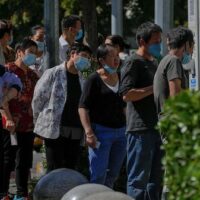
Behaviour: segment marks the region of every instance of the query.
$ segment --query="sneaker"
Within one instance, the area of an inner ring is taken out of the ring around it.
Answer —
[[[30,200],[29,197],[22,197],[15,195],[14,199],[12,200]]]

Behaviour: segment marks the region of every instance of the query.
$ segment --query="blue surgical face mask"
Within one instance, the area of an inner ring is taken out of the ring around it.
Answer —
[[[157,58],[160,57],[161,53],[160,55],[161,49],[161,44],[160,43],[157,43],[149,45],[148,50],[148,51],[152,56]]]
[[[84,57],[80,56],[74,63],[75,67],[78,71],[82,71],[86,70],[90,68],[91,64],[89,60],[90,59],[88,59]]]
[[[103,66],[103,67],[108,74],[112,74],[117,72],[117,68],[111,67],[106,64],[104,65]]]
[[[36,55],[34,54],[29,53],[25,55],[22,60],[25,65],[28,66],[34,65],[36,62]]]
[[[83,36],[83,30],[81,28],[77,33],[75,39],[76,40],[78,40],[82,38]]]
[[[37,43],[38,49],[41,53],[42,52],[44,51],[44,45],[45,47],[44,42],[36,41],[35,42]]]
[[[190,54],[186,52],[183,54],[182,60],[182,64],[187,64],[191,61],[192,57],[191,54]]]

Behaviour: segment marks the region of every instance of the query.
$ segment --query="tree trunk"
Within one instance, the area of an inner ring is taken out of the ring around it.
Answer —
[[[98,45],[98,41],[97,24],[97,19],[96,4],[96,0],[80,0],[80,5],[82,9],[83,15],[83,19],[85,27],[85,32],[86,40],[91,48],[94,54],[96,51],[96,49]]]

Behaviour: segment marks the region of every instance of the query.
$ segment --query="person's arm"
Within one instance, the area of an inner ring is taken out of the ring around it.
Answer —
[[[134,88],[135,89],[130,89],[128,92],[123,95],[123,100],[127,102],[130,101],[137,101],[142,99],[152,94],[153,94],[153,86],[150,86],[146,87],[138,89]]]
[[[78,109],[79,113],[80,119],[84,129],[86,137],[86,141],[87,145],[91,147],[91,148],[95,148],[96,146],[97,139],[92,129],[89,116],[88,111],[88,110],[84,108],[80,108]]]
[[[19,92],[16,88],[10,88],[7,93],[3,96],[2,105],[3,110],[2,108],[1,113],[5,118],[6,120],[6,128],[9,132],[14,133],[16,127],[15,126],[15,122],[14,122],[11,114],[9,109],[9,105],[8,102],[12,99],[17,97]]]
[[[90,112],[92,112],[94,101],[96,101],[96,92],[98,88],[97,87],[96,83],[97,77],[96,73],[92,73],[85,82],[83,88],[82,94],[80,98],[79,105],[79,109],[78,109],[81,122],[85,132],[86,137],[86,141],[87,145],[91,147],[91,148],[95,148],[96,146],[97,139],[92,127],[91,123],[92,119],[90,119],[89,111]]]
[[[167,66],[166,75],[168,81],[169,87],[169,95],[170,97],[174,96],[179,93],[182,89],[182,88],[181,84],[184,77],[183,72],[184,74],[183,70],[182,65],[179,59],[175,58],[173,58],[170,63],[168,67]]]
[[[153,87],[152,85],[147,87],[139,88],[137,88],[137,84],[140,80],[141,73],[140,68],[142,64],[140,61],[136,60],[130,58],[130,59],[125,62],[124,65],[122,72],[121,70],[121,74],[120,87],[119,92],[125,102],[132,101],[138,101],[152,94],[153,92]]]
[[[36,121],[40,112],[42,111],[45,104],[49,99],[52,91],[53,79],[54,73],[53,68],[50,69],[45,71],[45,72],[42,76],[38,81],[35,87],[32,101],[33,119],[34,125]]]
[[[9,108],[8,101],[7,103],[3,103],[5,104],[1,107],[3,108],[1,111],[2,116],[5,117],[6,123],[6,127],[5,127],[10,133],[14,133],[15,131],[15,123],[13,119],[9,110]]]
[[[170,97],[174,96],[180,92],[182,90],[181,85],[181,80],[177,78],[178,79],[174,79],[170,81],[169,82],[169,95]]]

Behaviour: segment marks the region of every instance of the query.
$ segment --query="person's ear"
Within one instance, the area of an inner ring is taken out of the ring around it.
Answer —
[[[76,54],[76,50],[72,50],[70,54],[70,58],[74,59]]]
[[[106,63],[105,62],[103,58],[99,58],[99,62],[100,62],[102,66]]]
[[[146,46],[146,42],[142,39],[140,39],[139,42],[139,46]]]
[[[23,55],[23,51],[19,49],[18,49],[16,53],[16,58],[21,58]]]
[[[74,31],[73,30],[73,27],[69,27],[68,30],[70,32]]]

